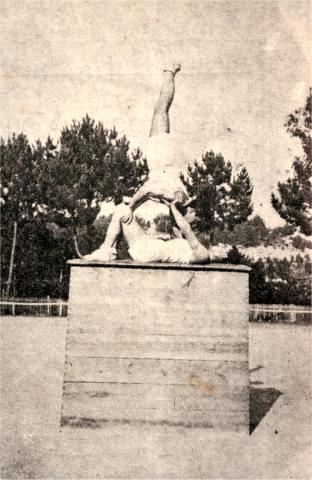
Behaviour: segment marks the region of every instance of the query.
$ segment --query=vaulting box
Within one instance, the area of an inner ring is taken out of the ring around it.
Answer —
[[[80,427],[105,428],[106,423],[155,424],[174,426],[196,427],[249,432],[248,321],[248,267],[233,265],[216,265],[136,264],[132,262],[96,263],[74,260],[69,262],[71,266],[68,327],[66,343],[66,358],[61,425],[65,427]]]

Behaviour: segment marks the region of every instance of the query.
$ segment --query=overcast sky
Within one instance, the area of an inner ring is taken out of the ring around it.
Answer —
[[[253,182],[255,211],[262,215],[268,225],[276,225],[280,219],[270,206],[270,192],[289,171],[298,146],[285,131],[284,124],[286,115],[303,104],[308,93],[309,81],[311,2],[307,0],[287,0],[169,1],[39,0],[1,0],[1,39],[2,57],[0,134],[4,137],[22,130],[33,141],[38,138],[45,140],[49,134],[57,141],[61,127],[70,124],[73,118],[80,119],[86,113],[110,127],[114,125],[121,134],[125,133],[133,146],[144,146],[149,129],[153,106],[158,94],[162,67],[170,58],[182,62],[182,70],[177,78],[176,95],[171,114],[172,131],[183,148],[187,159],[200,158],[202,151],[213,149],[220,152],[235,165],[246,164]]]

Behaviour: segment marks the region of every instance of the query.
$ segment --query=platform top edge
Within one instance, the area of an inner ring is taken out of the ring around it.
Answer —
[[[243,265],[214,263],[204,264],[186,264],[164,263],[140,263],[128,260],[107,262],[93,261],[88,261],[80,259],[73,259],[66,262],[72,267],[85,267],[108,268],[146,269],[155,270],[180,270],[203,271],[219,271],[240,272],[247,273],[251,270],[249,266]]]

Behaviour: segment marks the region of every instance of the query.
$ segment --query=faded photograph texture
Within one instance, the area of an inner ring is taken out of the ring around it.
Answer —
[[[311,0],[199,0],[195,1],[1,0],[1,146],[1,470],[4,479],[312,479],[311,357],[311,251],[312,247],[311,148]]]

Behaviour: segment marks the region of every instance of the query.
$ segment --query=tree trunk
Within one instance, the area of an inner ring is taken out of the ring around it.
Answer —
[[[80,259],[83,259],[83,255],[80,253],[78,245],[77,238],[75,234],[73,234],[73,238],[74,242],[75,251],[77,255]]]
[[[11,254],[10,258],[9,273],[7,286],[6,295],[7,300],[8,298],[10,293],[12,282],[14,265],[15,253],[16,249],[17,233],[17,223],[15,220],[14,225],[13,236]]]

